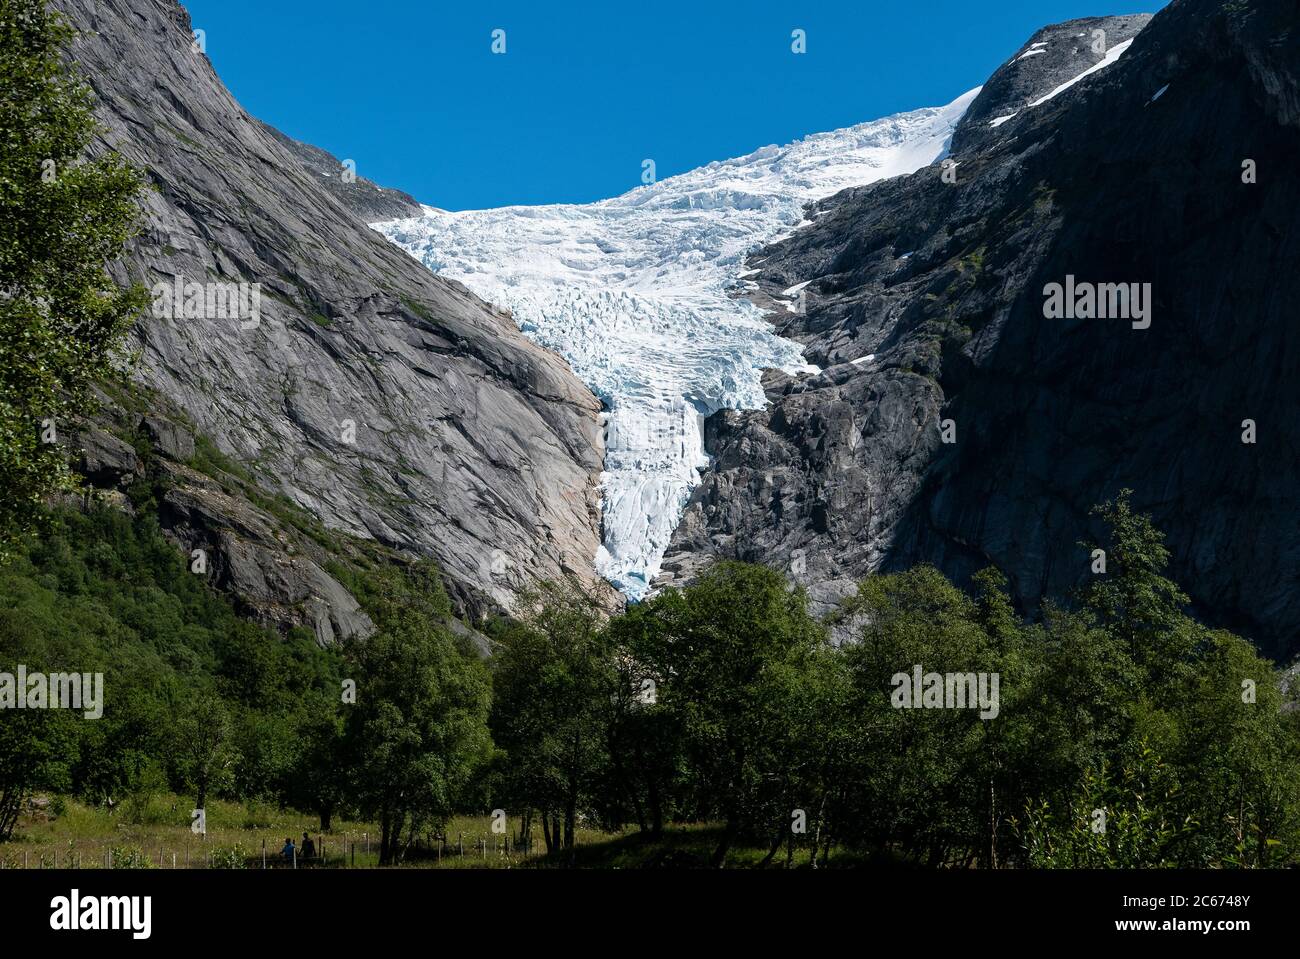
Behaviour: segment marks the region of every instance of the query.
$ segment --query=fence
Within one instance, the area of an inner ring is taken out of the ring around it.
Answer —
[[[315,856],[303,858],[296,844],[291,856],[285,857],[278,846],[262,840],[260,849],[251,854],[237,843],[233,846],[198,841],[175,848],[162,844],[156,850],[101,841],[84,841],[45,850],[25,850],[7,853],[0,845],[0,869],[99,869],[128,868],[203,869],[266,869],[363,868],[378,865],[379,843],[369,832],[315,836]],[[491,866],[502,858],[540,859],[547,850],[534,836],[525,841],[518,836],[460,832],[453,834],[430,834],[403,845],[403,862]]]

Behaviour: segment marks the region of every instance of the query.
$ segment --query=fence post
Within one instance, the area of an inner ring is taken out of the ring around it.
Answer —
[[[264,871],[267,867],[266,854],[266,841],[264,837],[262,840],[262,868]]]
[[[354,869],[355,867],[355,842],[351,842],[351,864]]]

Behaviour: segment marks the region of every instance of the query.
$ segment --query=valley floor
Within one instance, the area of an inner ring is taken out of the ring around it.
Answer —
[[[303,831],[307,831],[324,857],[301,868],[377,868],[379,826],[374,823],[337,820],[329,833],[321,833],[316,816],[259,803],[245,804],[222,801],[209,803],[206,840],[190,832],[186,815],[192,803],[184,797],[163,794],[144,803],[122,803],[113,812],[61,797],[39,796],[34,812],[21,818],[14,840],[0,845],[0,869],[291,869],[278,855],[289,835],[300,845]],[[705,868],[722,827],[710,824],[668,826],[660,838],[651,840],[633,827],[619,833],[579,827],[574,853],[547,855],[539,829],[534,834],[531,852],[493,832],[490,815],[454,817],[445,831],[445,843],[422,839],[399,868],[488,869],[576,867],[582,869]],[[808,868],[811,852],[810,839],[783,848],[771,859],[770,868]],[[769,853],[765,848],[737,846],[728,857],[728,868],[756,868]],[[826,865],[836,869],[865,864],[861,856],[833,849]]]

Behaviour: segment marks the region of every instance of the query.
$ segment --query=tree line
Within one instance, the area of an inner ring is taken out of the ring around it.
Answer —
[[[761,864],[910,863],[934,867],[1278,866],[1300,860],[1300,712],[1285,708],[1282,673],[1238,636],[1203,626],[1186,613],[1187,599],[1164,572],[1168,557],[1158,532],[1122,498],[1101,508],[1108,568],[1067,605],[1049,605],[1032,621],[1017,614],[1000,572],[986,569],[963,591],[930,566],[865,579],[832,618],[819,619],[779,571],[721,561],[683,589],[668,589],[612,618],[574,583],[548,585],[532,597],[528,613],[486,625],[495,650],[486,660],[453,622],[438,571],[426,562],[338,571],[378,625],[375,635],[323,651],[306,629],[282,636],[238,618],[227,601],[191,573],[151,519],[107,510],[64,513],[53,533],[0,571],[0,671],[75,668],[106,673],[105,713],[99,721],[61,710],[9,711],[0,725],[0,828],[12,832],[20,802],[36,790],[53,790],[129,811],[163,790],[192,797],[200,809],[214,796],[314,811],[325,829],[341,813],[379,823],[381,861],[391,863],[458,813],[504,810],[518,839],[540,838],[555,860],[572,861],[578,827],[630,832],[652,844],[681,823],[713,823],[716,842],[702,865],[723,866],[738,847],[759,848]],[[900,708],[899,686],[915,672],[997,677],[997,710],[964,707],[937,691],[930,708]]]
[[[770,862],[825,863],[833,849],[854,851],[862,860],[957,867],[1273,866],[1295,862],[1300,850],[1300,714],[1284,708],[1282,675],[1241,637],[1199,624],[1186,613],[1187,598],[1164,573],[1168,558],[1160,533],[1122,497],[1100,508],[1108,567],[1067,606],[1049,604],[1033,622],[1017,615],[1000,572],[988,568],[963,592],[930,566],[866,579],[829,624],[811,616],[807,597],[770,568],[721,562],[685,589],[669,589],[600,627],[579,592],[552,589],[542,596],[535,616],[506,626],[493,665],[492,734],[506,756],[496,780],[501,798],[540,817],[549,848],[570,849],[575,816],[656,836],[669,822],[711,821],[723,826],[709,863],[720,867],[737,842],[761,846]],[[900,708],[897,689],[918,666],[928,673],[997,676],[997,715],[971,708]]]

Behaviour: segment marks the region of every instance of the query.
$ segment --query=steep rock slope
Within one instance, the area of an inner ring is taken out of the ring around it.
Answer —
[[[995,125],[1026,92],[1004,90],[1023,50],[1001,72],[955,134],[956,183],[938,166],[820,203],[814,225],[762,254],[759,284],[771,294],[807,281],[808,312],[775,319],[824,371],[814,378],[767,377],[772,406],[761,413],[719,413],[705,427],[714,465],[692,499],[666,565],[686,576],[711,554],[784,561],[828,603],[864,572],[930,560],[958,578],[992,562],[1007,570],[1025,607],[1065,593],[1089,577],[1090,506],[1127,487],[1168,535],[1174,570],[1205,617],[1240,630],[1277,657],[1294,651],[1300,623],[1300,402],[1293,382],[1300,367],[1300,330],[1291,314],[1300,291],[1296,218],[1300,189],[1290,169],[1300,152],[1300,8],[1294,0],[1175,0],[1103,67],[1045,100],[1062,82],[1055,68],[1014,116]],[[1048,319],[1043,290],[1071,276],[1089,283],[1151,283],[1151,327],[1136,330],[1128,319]],[[1088,33],[1092,20],[1057,27],[1056,35]],[[1257,424],[1258,442],[1241,442],[1246,419]],[[944,443],[939,424],[951,419],[956,442]],[[1045,68],[1060,42],[1030,59]]]
[[[324,567],[347,560],[353,545],[333,533],[327,550],[316,540],[328,538],[308,517],[222,467],[240,470],[232,463],[211,463],[204,438],[196,438],[183,414],[158,395],[148,396],[110,384],[93,419],[78,424],[65,439],[88,488],[68,504],[84,508],[98,502],[134,515],[143,510],[155,518],[165,537],[186,554],[192,572],[231,596],[241,615],[284,631],[299,625],[310,628],[321,646],[370,634],[374,626],[353,597]],[[272,514],[267,505],[295,522],[287,522]],[[378,551],[372,541],[355,541]]]
[[[989,78],[954,135],[952,149],[956,155],[990,146],[1001,138],[998,128],[1020,114],[1040,107],[1100,70],[1106,69],[1128,50],[1132,40],[1151,20],[1151,14],[1084,18],[1042,27],[1005,63]]]
[[[462,608],[511,607],[521,586],[568,571],[588,578],[599,543],[595,485],[601,466],[599,404],[556,356],[523,338],[510,318],[488,307],[459,285],[434,277],[365,227],[358,214],[340,204],[287,146],[236,104],[192,41],[188,14],[173,0],[56,0],[80,33],[71,51],[93,84],[106,140],[147,172],[156,190],[147,198],[147,225],[131,253],[129,275],[143,282],[261,283],[260,317],[254,326],[243,312],[231,320],[147,316],[137,327],[142,380],[182,408],[221,448],[331,527],[437,558]]]

